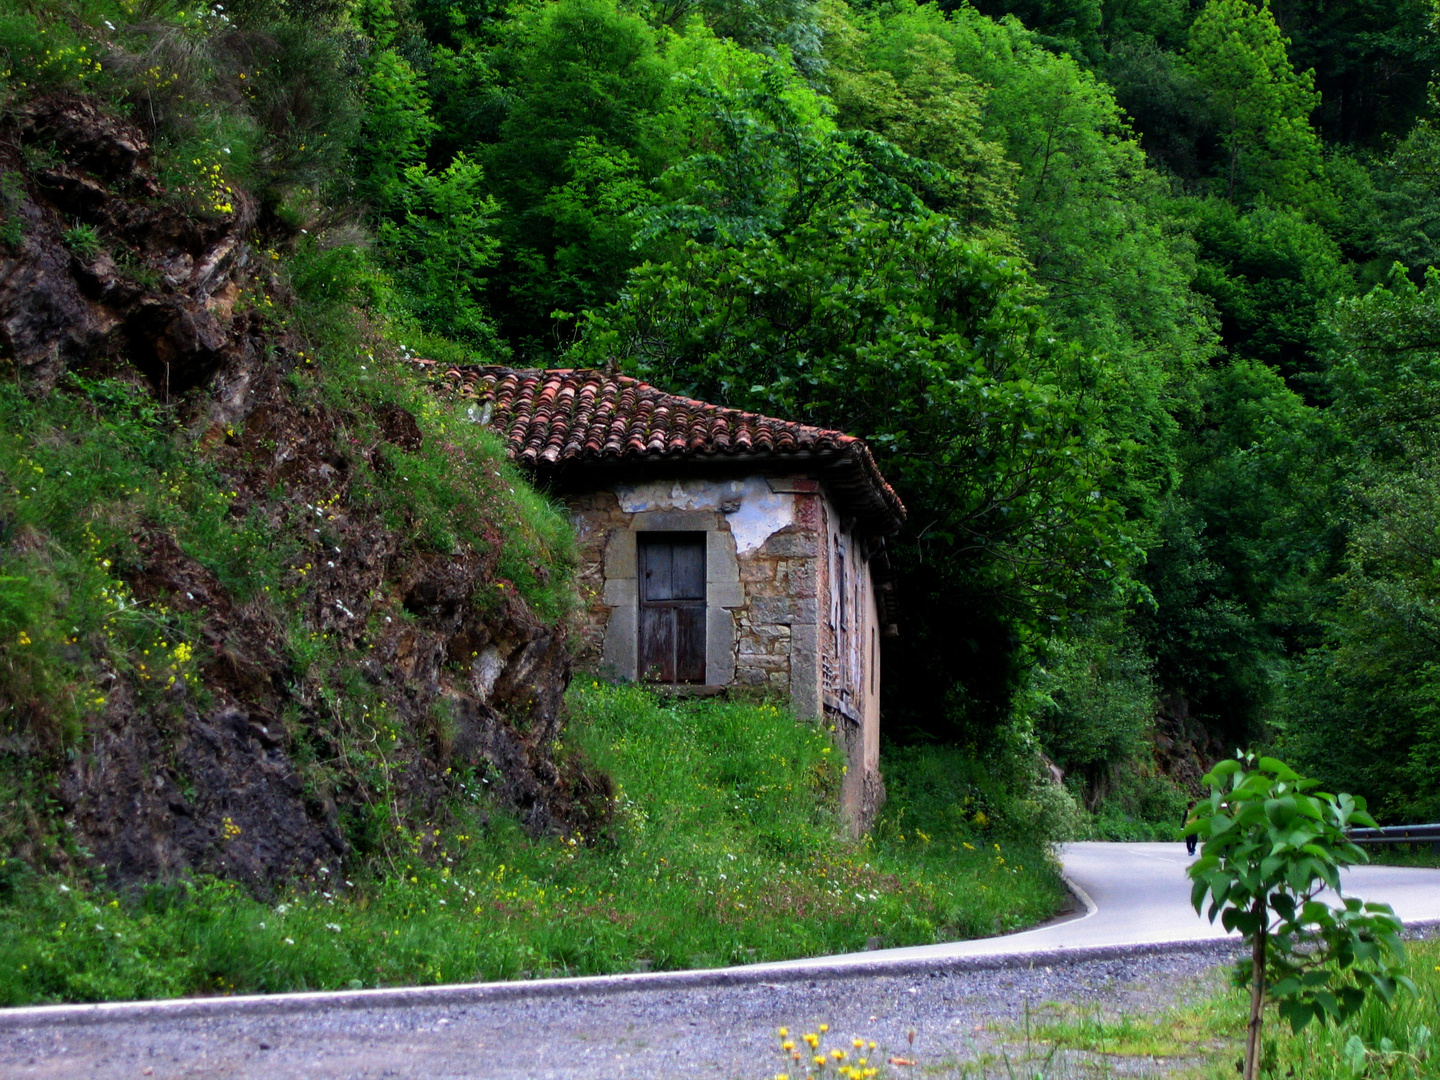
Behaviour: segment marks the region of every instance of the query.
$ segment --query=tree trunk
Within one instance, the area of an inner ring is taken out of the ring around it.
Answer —
[[[1268,932],[1267,912],[1263,899],[1256,899],[1253,910],[1260,921],[1252,943],[1252,978],[1250,1012],[1246,1041],[1243,1080],[1256,1080],[1261,1052],[1261,1037],[1266,987],[1265,980],[1265,967]]]

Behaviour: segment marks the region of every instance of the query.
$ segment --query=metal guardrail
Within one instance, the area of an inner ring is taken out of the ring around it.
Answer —
[[[1348,839],[1357,844],[1406,843],[1430,843],[1434,849],[1440,850],[1440,823],[1407,825],[1352,829],[1347,834]]]

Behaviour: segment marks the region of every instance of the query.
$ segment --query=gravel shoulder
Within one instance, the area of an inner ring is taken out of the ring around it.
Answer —
[[[0,1080],[75,1077],[367,1080],[374,1078],[533,1080],[707,1077],[734,1080],[801,1074],[781,1057],[776,1028],[786,1025],[795,1037],[828,1023],[827,1048],[860,1037],[880,1044],[872,1058],[902,1057],[916,1064],[894,1066],[888,1074],[1013,1078],[1018,1034],[1029,1017],[1068,1012],[1158,1016],[1171,1007],[1209,996],[1222,984],[1219,970],[1241,947],[1235,938],[1198,937],[1214,930],[1193,914],[1173,845],[1109,845],[1081,884],[1095,897],[1086,914],[1004,938],[734,969],[322,994],[0,1010]],[[1434,871],[1412,871],[1364,884],[1387,887],[1415,937],[1436,933]],[[1061,1079],[1098,1070],[1108,1075],[1162,1076],[1197,1062],[1068,1054],[1039,1071]]]
[[[775,1032],[783,1024],[796,1036],[826,1022],[846,1046],[853,1035],[878,1041],[881,1057],[902,1056],[917,1063],[914,1072],[935,1075],[949,1065],[984,1062],[1026,1017],[1049,1002],[1134,1014],[1155,1012],[1213,991],[1216,970],[1236,949],[1231,941],[1090,959],[1042,956],[1011,965],[948,965],[890,974],[831,973],[805,980],[629,989],[601,994],[522,996],[416,1005],[389,1002],[316,1010],[254,1008],[232,1013],[94,1017],[83,1021],[0,1026],[0,1078],[255,1078],[302,1077],[329,1080],[372,1078],[527,1078],[769,1078],[786,1069]],[[1123,1072],[1158,1075],[1168,1071],[1164,1064],[1132,1061]],[[907,1075],[912,1069],[897,1065],[890,1074]]]

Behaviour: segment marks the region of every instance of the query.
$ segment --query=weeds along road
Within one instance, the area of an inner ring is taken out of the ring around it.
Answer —
[[[1066,873],[1091,900],[1085,914],[1004,938],[738,969],[425,989],[14,1010],[0,1013],[0,1078],[61,1078],[382,1078],[746,1078],[798,1072],[782,1055],[776,1029],[786,1025],[794,1037],[830,1024],[823,1047],[844,1048],[854,1058],[853,1037],[878,1043],[870,1057],[912,1060],[934,1077],[1007,1052],[992,1071],[1004,1076],[1026,1052],[1022,1033],[1027,1020],[1056,1007],[1152,1012],[1215,985],[1197,979],[1236,951],[1236,942],[1218,935],[1189,908],[1183,845],[1078,843],[1065,850]],[[1408,922],[1440,918],[1440,870],[1363,868],[1350,875],[1347,886],[1363,898],[1390,901]],[[1162,1075],[1183,1062],[1141,1060],[1111,1071]]]

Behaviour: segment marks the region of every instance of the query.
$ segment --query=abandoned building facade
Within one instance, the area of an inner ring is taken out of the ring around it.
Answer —
[[[847,767],[842,788],[842,807],[852,830],[867,829],[885,794],[879,771],[880,637],[895,634],[893,587],[884,544],[903,522],[904,509],[861,440],[843,433],[717,406],[663,392],[634,378],[587,370],[529,370],[476,366],[445,369],[443,379],[506,440],[508,454],[569,507],[577,532],[582,615],[580,662],[620,679],[647,681],[691,693],[715,693],[726,687],[749,687],[785,696],[797,717],[832,726],[844,745]]]

